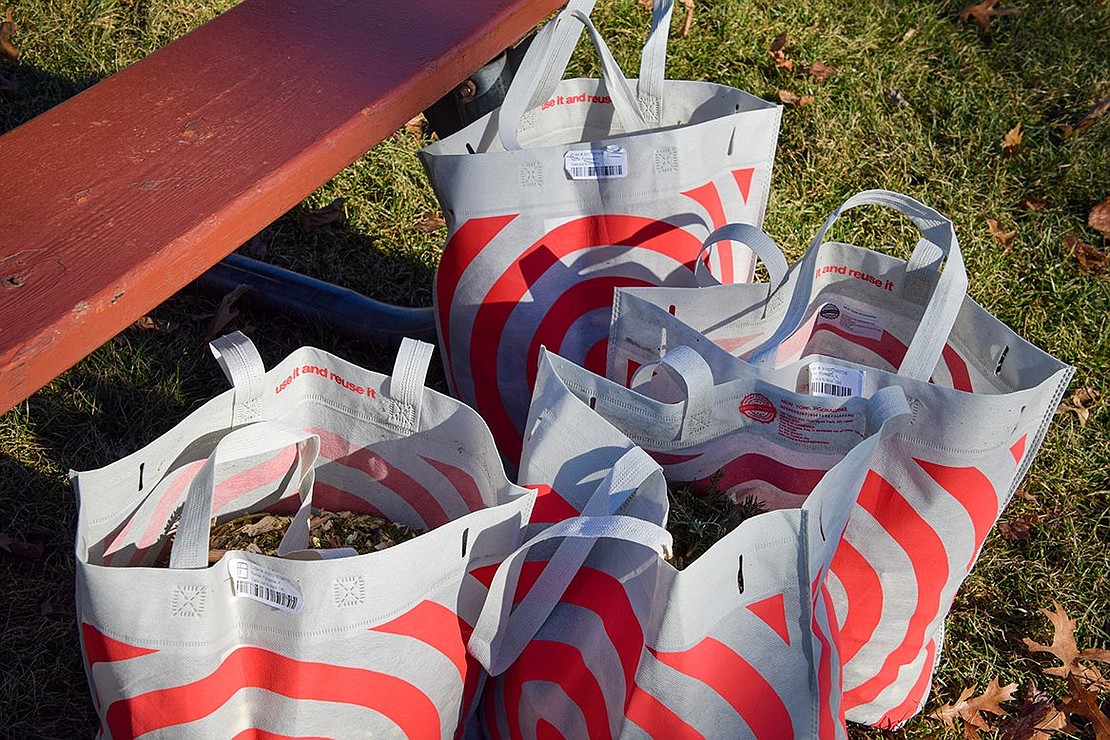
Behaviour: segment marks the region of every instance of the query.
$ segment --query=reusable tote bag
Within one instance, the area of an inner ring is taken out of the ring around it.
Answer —
[[[760,382],[734,383],[728,389],[699,386],[675,355],[666,361],[689,379],[690,399],[671,404],[655,401],[600,378],[556,356],[543,353],[529,422],[573,393],[638,440],[657,439],[668,427],[673,439],[699,445],[708,427],[690,423],[704,395],[720,400],[713,408],[717,434],[727,426],[737,454],[790,453],[795,464],[811,466],[812,489],[800,508],[763,513],[742,522],[681,572],[669,564],[654,545],[617,532],[629,524],[620,517],[593,520],[595,543],[583,563],[574,558],[568,587],[551,590],[549,571],[566,568],[562,546],[550,554],[542,548],[566,534],[576,519],[552,526],[523,546],[542,553],[518,564],[519,552],[499,568],[499,575],[520,566],[517,588],[506,589],[520,605],[557,600],[549,616],[516,658],[485,685],[479,716],[489,737],[844,737],[843,722],[838,719],[839,667],[824,576],[857,492],[863,487],[877,442],[909,409],[897,388],[868,400],[811,400]],[[823,433],[825,445],[803,444],[793,439],[795,428],[779,419],[758,420],[742,414],[729,399],[758,392],[775,413],[796,414],[799,402],[834,413],[844,429]],[[624,453],[614,467],[626,467],[625,480],[649,479],[659,468]],[[804,448],[820,449],[811,460],[803,462]],[[759,469],[752,467],[752,483],[759,484]]]
[[[905,196],[874,190],[854,196],[830,216],[802,260],[786,271],[784,259],[767,237],[746,226],[725,229],[728,239],[743,239],[767,258],[773,286],[737,285],[685,290],[618,290],[614,308],[608,373],[624,383],[640,364],[654,362],[674,344],[694,347],[710,366],[716,383],[757,377],[819,396],[868,395],[893,384],[904,389],[914,410],[912,422],[881,446],[872,470],[875,483],[862,494],[832,565],[830,584],[839,624],[847,719],[886,727],[899,724],[923,708],[943,645],[944,620],[989,531],[1028,470],[1074,370],[1025,341],[966,296],[962,259],[950,220]],[[825,234],[842,211],[867,203],[886,205],[907,214],[925,233],[908,262],[850,245],[823,241]],[[703,478],[712,470],[667,468],[686,479]],[[945,254],[948,262],[938,275],[937,264]],[[732,355],[748,356],[752,365]]]
[[[77,539],[77,608],[86,670],[105,737],[454,737],[467,717],[485,676],[465,647],[485,599],[486,586],[470,573],[499,563],[519,547],[535,495],[507,482],[489,432],[476,413],[461,403],[422,387],[432,346],[405,339],[391,377],[370,372],[317,349],[301,348],[267,373],[249,340],[237,333],[212,345],[234,385],[142,450],[102,469],[73,474],[80,505]],[[315,508],[377,515],[426,533],[387,549],[360,555],[350,549],[308,550],[308,518]],[[232,550],[208,567],[209,523],[256,511],[296,513],[276,557]],[[153,567],[167,549],[170,567]]]
[[[541,30],[529,49],[500,109],[422,151],[421,158],[447,221],[448,237],[436,275],[434,297],[440,347],[452,393],[476,408],[488,422],[505,459],[517,464],[540,344],[602,372],[613,287],[621,285],[692,284],[691,270],[707,232],[729,221],[762,222],[782,109],[727,85],[663,79],[672,0],[657,0],[637,82],[629,84],[586,15],[594,3],[579,0]],[[583,25],[598,51],[605,79],[560,80]],[[746,248],[739,246],[714,258],[718,276],[725,281],[749,279],[754,265]]]

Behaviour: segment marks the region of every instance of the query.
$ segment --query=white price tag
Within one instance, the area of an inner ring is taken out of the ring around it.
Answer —
[[[808,389],[809,395],[828,397],[846,397],[862,395],[864,372],[853,368],[848,368],[827,363],[815,362],[808,366],[809,380]]]
[[[564,169],[573,180],[590,180],[620,178],[626,177],[628,173],[628,163],[627,152],[622,145],[610,145],[599,149],[579,149],[566,151],[564,158]]]
[[[245,597],[294,614],[299,613],[303,606],[303,595],[298,585],[284,576],[261,565],[242,559],[228,557],[227,564],[231,577],[234,596]]]

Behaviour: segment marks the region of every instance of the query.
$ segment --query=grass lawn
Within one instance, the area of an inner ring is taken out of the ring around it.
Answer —
[[[1038,346],[1079,368],[1072,388],[1090,387],[1100,396],[1089,405],[1089,419],[1070,412],[1058,415],[1036,462],[955,602],[928,712],[993,679],[1066,694],[1064,682],[1041,672],[1056,662],[1027,650],[1022,638],[1052,643],[1052,625],[1040,611],[1058,601],[1077,624],[1075,638],[1081,649],[1110,646],[1110,272],[1085,269],[1071,252],[1069,237],[1108,252],[1110,241],[1085,223],[1091,208],[1110,195],[1110,113],[1069,134],[1096,102],[1110,98],[1110,3],[1105,0],[1004,0],[998,9],[1021,8],[1020,14],[994,17],[988,30],[959,18],[964,2],[857,0],[755,3],[736,0],[699,0],[689,36],[672,39],[668,75],[728,83],[774,101],[785,90],[806,104],[785,109],[765,228],[795,259],[830,210],[859,189],[884,188],[905,192],[952,217],[961,239],[975,300]],[[0,534],[44,546],[43,556],[24,560],[1,552],[0,736],[65,738],[90,736],[97,724],[78,654],[73,598],[73,538],[76,508],[65,472],[102,466],[150,442],[226,385],[204,342],[218,301],[181,293],[0,419]],[[427,139],[404,130],[372,151],[258,236],[249,249],[269,260],[397,304],[427,305],[444,230],[432,220],[438,209],[414,153]],[[154,50],[235,3],[225,0],[12,0],[20,65],[0,66],[0,109],[0,131],[5,131]],[[243,309],[232,325],[251,335],[269,365],[304,343],[314,345],[387,373],[392,353],[287,318]],[[625,70],[634,71],[649,15],[636,0],[603,0],[594,16]],[[907,256],[915,238],[909,222],[869,209],[845,218],[837,239]],[[959,737],[937,721],[918,716],[899,732],[853,730],[860,737]],[[343,197],[346,222],[319,227],[305,216]],[[770,54],[773,40],[785,32],[789,71]],[[819,60],[835,70],[824,82],[804,71]],[[591,53],[576,56],[575,71],[596,75]],[[1007,152],[1003,140],[1020,124],[1021,143]],[[1079,722],[1076,737],[1094,737],[1093,729]],[[1110,693],[1102,693],[1102,709],[1110,713]]]

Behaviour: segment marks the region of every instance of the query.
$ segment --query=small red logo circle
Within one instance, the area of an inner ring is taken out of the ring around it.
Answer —
[[[761,394],[757,393],[752,393],[747,395],[742,399],[738,409],[740,413],[760,423],[771,423],[776,417],[777,413],[774,405],[768,398]]]

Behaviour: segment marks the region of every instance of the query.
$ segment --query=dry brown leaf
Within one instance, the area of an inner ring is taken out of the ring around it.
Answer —
[[[788,90],[778,90],[778,96],[781,102],[785,105],[796,108],[802,108],[814,102],[815,98],[809,95],[804,95],[800,96]]]
[[[345,199],[340,197],[335,199],[327,205],[302,217],[302,221],[305,226],[309,228],[322,228],[326,226],[342,224],[346,221],[345,203]]]
[[[1020,514],[998,522],[1000,534],[1003,538],[1012,541],[1022,541],[1028,539],[1031,533],[1033,527],[1039,520],[1038,516],[1031,514]]]
[[[1108,112],[1110,112],[1110,97],[1105,99],[1097,100],[1087,112],[1074,126],[1066,124],[1063,128],[1063,133],[1065,137],[1077,134],[1092,126],[1098,119]]]
[[[1091,209],[1088,218],[1088,225],[1105,236],[1110,237],[1110,195]]]
[[[38,559],[42,557],[44,553],[44,548],[41,544],[35,543],[31,543],[16,539],[4,533],[0,533],[0,548],[15,557],[23,559]]]
[[[420,113],[405,123],[404,128],[405,131],[419,138],[423,135],[426,120],[422,112]]]
[[[1075,622],[1069,618],[1062,606],[1054,600],[1055,612],[1040,609],[1052,622],[1054,629],[1053,644],[1046,646],[1027,638],[1023,638],[1030,652],[1049,652],[1061,661],[1062,665],[1044,668],[1043,673],[1063,678],[1076,678],[1086,687],[1102,687],[1106,680],[1097,668],[1080,664],[1077,660],[1083,657],[1075,642],[1074,636]],[[1077,401],[1081,409],[1084,402],[1096,399],[1098,395],[1093,389],[1081,388],[1072,396],[1073,400],[1079,394],[1083,394]],[[1098,656],[1095,660],[1101,660],[1102,650],[1089,653]],[[1085,423],[1085,418],[1081,416],[1081,425]]]
[[[1009,131],[1005,136],[1002,143],[1003,157],[1008,159],[1013,157],[1020,153],[1023,136],[1021,129],[1023,125],[1019,122],[1016,126]]]
[[[1105,272],[1110,265],[1110,255],[1084,242],[1077,237],[1069,235],[1063,238],[1063,244],[1075,258],[1082,269],[1094,273]]]
[[[162,334],[168,334],[176,331],[179,327],[178,323],[155,318],[148,315],[144,315],[135,321],[135,326],[143,330],[152,331]]]
[[[422,218],[418,223],[416,228],[425,233],[430,233],[446,226],[445,222],[441,215],[435,212],[429,211],[424,214]]]
[[[1049,203],[1047,199],[1036,195],[1030,195],[1023,199],[1021,205],[1025,210],[1032,211],[1041,211],[1048,207]]]
[[[638,4],[644,9],[648,11],[653,11],[654,0],[638,0]]]
[[[967,6],[960,11],[960,18],[964,23],[969,22],[973,19],[977,22],[981,31],[986,32],[990,30],[993,17],[1014,16],[1021,12],[1020,8],[995,9],[998,0],[984,0],[984,2]]]
[[[4,17],[3,21],[0,21],[0,58],[6,58],[14,61],[18,60],[20,53],[18,49],[11,43],[11,37],[17,30],[13,18],[13,8],[8,8]]]
[[[1054,699],[1046,693],[1040,691],[1035,683],[1031,683],[1026,691],[1023,705],[1017,714],[1010,717],[1000,725],[999,740],[1048,740],[1058,729],[1066,732],[1075,730],[1068,721],[1066,714],[1058,709]]]
[[[209,326],[206,341],[210,341],[222,334],[225,328],[237,317],[239,312],[233,308],[234,303],[244,294],[252,289],[250,285],[241,284],[224,296]]]
[[[1110,740],[1110,718],[1099,708],[1097,693],[1088,690],[1076,676],[1068,674],[1067,679],[1070,695],[1065,698],[1059,707],[1066,713],[1080,716],[1089,721],[1094,732],[1094,740]]]
[[[686,15],[682,29],[678,35],[683,38],[688,36],[692,28],[695,4],[695,0],[680,0],[682,4],[686,9]]]
[[[1005,251],[1009,252],[1012,243],[1017,234],[1016,230],[1007,231],[1000,225],[998,221],[992,218],[988,218],[987,221],[989,231],[996,241]]]
[[[770,49],[770,55],[778,67],[792,72],[794,68],[794,62],[786,56],[784,51],[787,40],[787,33],[785,32],[775,38]]]
[[[918,34],[918,29],[914,28],[909,28],[905,33],[899,43],[904,44],[913,38]]]
[[[1074,412],[1078,418],[1081,427],[1085,426],[1090,416],[1090,410],[1099,397],[1099,392],[1089,386],[1078,389],[1059,405],[1056,414]]]
[[[1013,701],[1018,686],[1015,682],[1004,687],[999,686],[997,679],[992,679],[982,694],[974,697],[976,685],[964,690],[954,704],[943,706],[928,716],[941,721],[952,730],[956,729],[954,720],[958,718],[963,721],[965,738],[979,738],[978,731],[990,729],[990,725],[981,713],[986,712],[1002,717],[1009,713],[999,705],[1003,702]]]
[[[820,82],[824,82],[837,71],[832,66],[818,60],[813,62],[808,69],[808,74]]]

